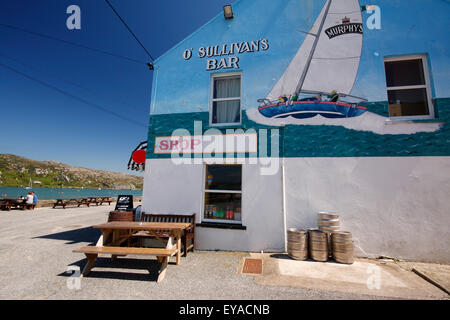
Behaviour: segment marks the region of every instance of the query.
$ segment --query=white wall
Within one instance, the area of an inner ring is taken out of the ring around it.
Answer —
[[[374,158],[286,158],[286,189],[287,227],[311,228],[317,226],[317,211],[331,211],[339,213],[341,217],[341,229],[352,232],[357,247],[356,252],[358,256],[378,256],[382,255],[411,260],[450,263],[450,205],[450,157],[420,157]]]
[[[317,226],[317,211],[334,211],[341,215],[341,229],[352,232],[355,242],[357,256],[377,257],[381,255],[410,260],[450,263],[450,215],[449,211],[450,185],[450,157],[419,157],[381,158],[370,157],[366,158],[285,158],[287,227],[310,228]],[[242,220],[248,230],[232,230],[200,227],[196,229],[196,247],[203,250],[284,251],[282,204],[281,170],[273,176],[260,176],[259,165],[244,164],[243,172]],[[203,165],[175,165],[169,160],[147,160],[144,187],[143,207],[145,212],[162,213],[198,213],[197,222],[201,222],[202,203]]]
[[[208,250],[269,251],[284,251],[283,221],[282,212],[281,170],[277,170],[277,175],[260,175],[260,164],[244,164],[242,175],[242,224],[248,228],[244,230],[238,230],[196,227],[196,233],[195,240],[197,249]],[[197,223],[201,222],[202,203],[203,203],[202,187],[204,183],[204,164],[175,165],[171,160],[155,159],[146,162],[143,198],[143,211],[150,213],[178,214],[197,213]]]

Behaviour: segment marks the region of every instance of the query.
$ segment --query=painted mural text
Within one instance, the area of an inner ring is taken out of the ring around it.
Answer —
[[[261,39],[259,40],[228,44],[216,45],[217,46],[200,47],[197,54],[200,59],[206,58],[206,70],[208,71],[224,69],[239,69],[239,59],[238,54],[258,52],[261,51],[265,51],[269,49],[269,41],[266,39]],[[193,55],[193,49],[188,49],[183,52],[183,58],[186,60],[190,60]]]
[[[362,23],[346,23],[348,24],[343,24],[332,27],[325,30],[325,32],[330,39],[335,37],[338,36],[346,34],[355,33],[363,34],[364,29]]]

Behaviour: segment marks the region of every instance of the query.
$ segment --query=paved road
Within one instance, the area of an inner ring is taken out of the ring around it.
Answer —
[[[96,242],[100,234],[98,230],[91,228],[92,225],[106,222],[108,213],[114,207],[105,205],[100,207],[59,209],[41,208],[31,211],[0,211],[0,299],[226,299],[287,299],[382,299],[382,297],[322,291],[306,289],[259,285],[254,282],[252,276],[239,274],[238,267],[241,259],[247,253],[197,251],[182,259],[181,265],[170,264],[163,282],[158,284],[154,281],[157,260],[122,258],[112,264],[108,258],[99,258],[94,269],[88,277],[81,279],[81,289],[69,289],[68,284],[76,285],[66,272],[69,266],[84,266],[85,262],[84,255],[72,253],[73,249]]]

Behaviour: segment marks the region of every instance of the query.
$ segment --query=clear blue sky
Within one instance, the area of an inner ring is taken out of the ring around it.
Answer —
[[[152,72],[144,65],[101,54],[0,26],[0,64],[8,66],[34,79],[27,78],[0,65],[0,153],[9,153],[37,160],[53,160],[77,166],[121,172],[135,173],[126,169],[130,154],[139,142],[146,140],[152,81]],[[132,37],[104,0],[0,0],[0,24],[6,24],[143,61],[149,61],[147,54]],[[223,5],[233,2],[232,0],[174,0],[167,1],[145,0],[109,0],[155,59],[221,12]],[[81,30],[70,30],[66,27],[67,7],[74,4],[81,8]],[[105,112],[34,81],[38,80],[109,111]]]

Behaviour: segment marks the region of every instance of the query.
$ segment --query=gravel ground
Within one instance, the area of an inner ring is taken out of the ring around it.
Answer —
[[[256,285],[251,275],[243,275],[238,272],[241,259],[249,254],[240,252],[224,252],[196,251],[183,258],[179,267],[173,262],[169,264],[164,281],[158,284],[154,281],[157,268],[156,258],[131,257],[121,258],[112,263],[109,258],[98,258],[94,270],[86,277],[80,279],[80,289],[74,288],[76,279],[66,272],[69,266],[82,268],[86,261],[84,255],[72,253],[73,249],[96,242],[101,233],[91,225],[107,222],[108,212],[115,207],[106,205],[100,207],[59,209],[41,208],[30,211],[0,211],[0,299],[195,299],[222,299],[226,300],[241,299],[258,299],[267,300],[278,299],[289,300],[322,299],[382,299],[382,297],[305,289],[273,286]]]

